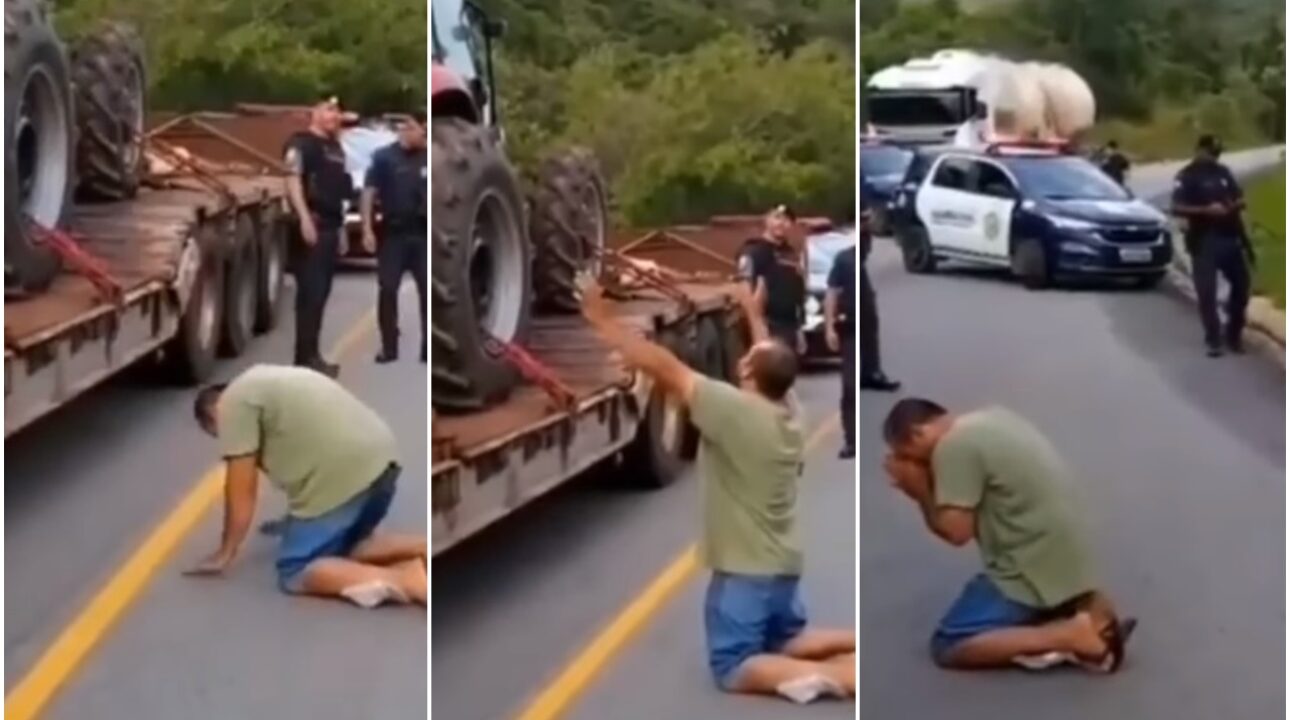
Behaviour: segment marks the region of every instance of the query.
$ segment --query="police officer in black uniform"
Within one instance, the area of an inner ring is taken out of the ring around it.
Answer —
[[[308,130],[296,134],[289,140],[285,156],[291,174],[288,180],[288,196],[299,223],[301,246],[295,269],[297,283],[295,364],[313,368],[335,378],[340,368],[323,360],[319,347],[322,323],[340,249],[340,237],[343,227],[345,202],[353,196],[353,184],[345,165],[345,155],[339,139],[342,121],[342,111],[338,99],[330,97],[316,104],[312,110]]]
[[[902,384],[887,377],[882,370],[879,343],[879,324],[876,305],[876,294],[866,268],[866,262],[871,250],[872,243],[871,220],[871,191],[866,182],[861,180],[860,196],[861,218],[859,233],[860,254],[858,320],[860,365],[859,370],[859,384],[862,390],[889,392],[897,391]]]
[[[399,129],[399,140],[377,151],[367,172],[361,202],[364,247],[378,256],[378,320],[381,336],[381,349],[375,359],[379,363],[393,362],[398,356],[398,290],[404,274],[411,273],[417,286],[422,324],[421,362],[426,362],[427,294],[427,166],[425,112],[403,121]],[[381,236],[378,242],[374,218],[374,204],[379,204],[381,215]]]
[[[1242,335],[1250,292],[1250,265],[1255,259],[1241,216],[1245,203],[1242,190],[1229,169],[1218,161],[1222,150],[1220,141],[1215,136],[1203,135],[1198,141],[1194,159],[1176,175],[1172,200],[1172,213],[1187,220],[1185,240],[1192,262],[1192,271],[1207,352],[1210,357],[1222,356],[1224,345],[1233,352],[1242,352]],[[1217,304],[1217,281],[1220,273],[1229,285],[1226,328],[1221,324]]]
[[[746,241],[739,255],[739,269],[741,276],[750,282],[754,293],[763,304],[769,334],[800,353],[805,352],[805,339],[802,329],[805,317],[806,284],[797,250],[793,247],[790,235],[796,224],[796,215],[787,205],[779,205],[765,216],[763,236]]]
[[[842,389],[840,404],[840,414],[845,442],[838,456],[843,459],[854,458],[856,445],[855,430],[856,345],[855,340],[857,248],[853,245],[838,253],[835,257],[827,279],[827,289],[824,305],[826,343],[831,351],[840,352],[843,362],[841,377]]]

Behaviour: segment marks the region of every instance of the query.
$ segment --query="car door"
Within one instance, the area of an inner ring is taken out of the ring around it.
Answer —
[[[1017,186],[1010,175],[1001,165],[989,160],[974,160],[968,178],[968,192],[972,198],[971,204],[976,212],[972,229],[965,233],[963,250],[984,261],[993,262],[1007,262],[1010,254],[1009,241],[1013,216],[1019,199]]]
[[[973,196],[967,192],[971,160],[962,156],[946,155],[941,158],[932,169],[929,178],[918,194],[916,200],[918,216],[927,230],[932,247],[939,251],[944,250],[953,255],[961,253],[965,249],[969,232],[975,223],[976,211],[973,205]]]

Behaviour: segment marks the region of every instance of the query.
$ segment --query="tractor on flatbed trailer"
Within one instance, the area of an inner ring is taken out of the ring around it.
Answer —
[[[244,143],[217,131],[199,131],[190,117],[179,117],[146,131],[146,68],[141,40],[130,27],[109,22],[78,40],[68,54],[51,26],[44,4],[36,0],[6,0],[5,113],[5,437],[135,362],[153,357],[175,381],[198,382],[212,373],[217,356],[238,356],[256,334],[273,329],[281,311],[287,247],[283,179],[249,157],[242,163],[217,162],[202,155],[198,136],[224,144],[245,155]]]
[[[664,345],[704,374],[733,380],[735,363],[747,344],[747,329],[722,284],[726,278],[700,279],[683,272],[652,271],[608,249],[607,189],[591,153],[578,147],[554,155],[522,174],[516,171],[505,153],[492,66],[492,46],[504,27],[467,0],[432,0],[432,345],[432,552],[442,552],[553,488],[596,468],[612,467],[615,481],[646,487],[670,485],[697,452],[698,438],[682,407],[605,347],[580,315],[575,279],[581,271],[599,275],[609,288],[619,320]]]

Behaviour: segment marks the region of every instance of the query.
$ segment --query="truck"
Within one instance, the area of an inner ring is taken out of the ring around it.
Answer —
[[[1015,140],[1078,143],[1094,123],[1096,111],[1095,97],[1086,81],[1071,68],[1056,63],[1022,62],[968,50],[948,49],[879,70],[866,81],[868,132],[875,139],[914,143],[941,144],[980,149],[997,142]]]
[[[656,488],[671,484],[697,452],[698,437],[684,410],[645,375],[623,365],[580,316],[575,277],[584,272],[602,277],[619,319],[665,346],[706,375],[733,380],[749,336],[718,273],[681,272],[610,248],[607,189],[591,153],[577,147],[553,154],[527,173],[525,186],[506,155],[492,65],[492,46],[505,26],[469,1],[433,0],[431,90],[432,233],[431,374],[431,536],[434,555],[445,551],[554,488],[602,468],[617,482]]]
[[[42,1],[6,0],[5,73],[5,438],[128,367],[149,360],[175,382],[196,383],[211,375],[218,357],[243,354],[255,335],[273,330],[281,313],[287,250],[283,179],[254,161],[244,143],[191,116],[176,116],[150,128],[146,112],[147,79],[141,39],[130,26],[107,22],[78,41],[69,53],[56,33]],[[218,163],[200,153],[202,146],[221,146],[247,162]]]

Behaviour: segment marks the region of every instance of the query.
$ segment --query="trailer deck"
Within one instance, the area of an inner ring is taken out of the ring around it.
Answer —
[[[74,206],[67,228],[89,254],[104,263],[112,279],[120,285],[127,299],[168,284],[177,276],[186,238],[192,237],[201,219],[226,210],[230,201],[239,207],[262,203],[282,194],[282,179],[268,176],[221,175],[216,177],[234,196],[226,199],[203,187],[178,185],[167,189],[143,189],[135,199],[122,202]],[[11,352],[29,349],[99,314],[110,313],[114,310],[87,278],[64,271],[47,291],[27,298],[6,299],[5,326],[6,359]]]

